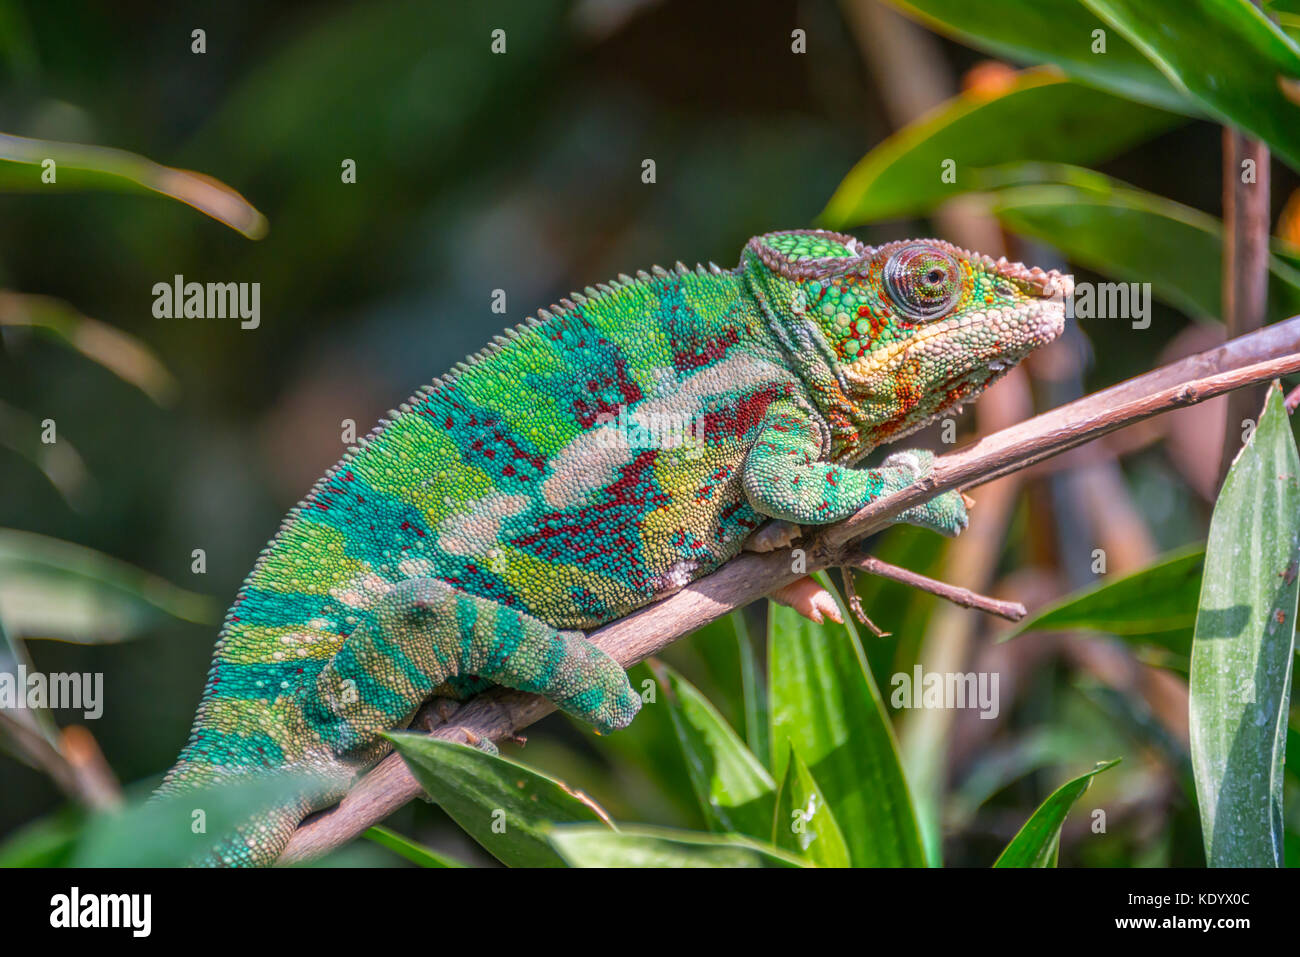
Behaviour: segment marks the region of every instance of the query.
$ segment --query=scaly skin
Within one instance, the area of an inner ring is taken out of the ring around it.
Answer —
[[[207,863],[266,864],[275,860],[295,825],[314,806],[337,799],[354,775],[386,753],[383,731],[404,727],[435,689],[470,690],[485,681],[541,693],[574,716],[606,731],[626,726],[641,705],[621,668],[580,635],[708,573],[738,553],[749,534],[770,517],[802,525],[831,523],[924,475],[930,453],[897,452],[879,470],[850,467],[874,447],[907,434],[977,394],[1033,349],[1060,333],[1068,278],[982,257],[933,240],[865,248],[849,236],[796,230],[751,239],[737,269],[658,270],[597,287],[495,339],[492,346],[413,397],[330,470],[286,520],[251,572],[226,619],[189,742],[159,791],[166,795],[252,773],[310,769],[330,781],[326,794],[277,807],[225,840]],[[901,518],[949,535],[967,524],[961,496],[949,491]]]

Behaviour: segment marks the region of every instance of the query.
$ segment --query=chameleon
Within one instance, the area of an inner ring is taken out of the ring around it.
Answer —
[[[603,734],[627,726],[642,705],[623,668],[583,635],[711,572],[745,548],[786,545],[806,527],[833,523],[925,476],[934,461],[929,450],[895,452],[874,469],[853,466],[872,450],[914,432],[971,399],[1062,330],[1070,276],[974,253],[939,240],[907,240],[871,247],[850,236],[822,230],[787,230],[750,238],[736,267],[656,268],[585,289],[512,329],[401,404],[318,481],[261,553],[224,621],[189,740],[156,793],[161,797],[256,775],[302,770],[323,783],[313,793],[266,810],[221,839],[200,863],[235,866],[272,864],[307,813],[338,801],[356,777],[389,751],[385,733],[408,726],[421,704],[437,694],[461,697],[494,683],[539,694]],[[968,524],[965,499],[953,489],[901,514],[898,520],[954,536]],[[814,621],[834,605],[807,579],[783,597]]]

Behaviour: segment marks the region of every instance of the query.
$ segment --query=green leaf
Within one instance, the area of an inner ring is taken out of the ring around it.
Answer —
[[[23,867],[66,867],[70,864],[84,824],[85,815],[79,808],[71,805],[25,825],[7,836],[0,846],[0,868],[7,869]]]
[[[761,839],[770,837],[776,786],[770,774],[702,694],[672,669],[661,662],[652,662],[651,666],[664,690],[669,710],[685,759],[693,788],[710,829],[719,833],[736,832]]]
[[[728,616],[735,633],[739,657],[745,720],[746,741],[751,751],[767,768],[772,766],[772,751],[770,739],[770,724],[768,712],[768,697],[756,658],[753,639],[741,612],[737,611]]]
[[[836,190],[820,217],[823,223],[837,229],[877,220],[921,214],[950,198],[982,187],[976,171],[1016,157],[1024,161],[1090,163],[1105,159],[1182,121],[1178,116],[1073,83],[1045,70],[1024,72],[1013,85],[996,97],[974,91],[959,95],[885,140],[855,165]],[[944,163],[955,162],[955,182],[944,182]],[[1090,131],[1085,137],[1077,134],[1082,128]]]
[[[549,844],[545,831],[551,823],[596,822],[612,828],[608,815],[588,796],[522,764],[466,746],[409,732],[387,735],[427,794],[463,829],[497,859],[512,867],[555,867],[564,863]]]
[[[1209,866],[1282,866],[1283,826],[1282,782],[1300,563],[1300,462],[1279,386],[1273,383],[1257,429],[1230,469],[1212,515],[1190,667],[1190,741],[1206,856]]]
[[[92,189],[135,192],[152,191],[182,202],[252,239],[261,239],[268,229],[265,218],[236,191],[206,175],[160,165],[144,157],[123,150],[91,145],[47,141],[0,133],[0,190],[51,191]],[[54,162],[54,182],[43,180],[47,159]]]
[[[31,638],[53,638],[87,644],[116,642],[134,636],[165,616],[210,625],[218,619],[212,599],[180,588],[131,565],[82,546],[23,531],[0,529],[0,611],[13,635]]]
[[[398,854],[421,867],[430,868],[462,868],[467,866],[453,858],[445,856],[387,828],[380,826],[372,826],[365,831],[362,836]]]
[[[1119,758],[1097,765],[1094,769],[1062,785],[1041,804],[1004,850],[993,866],[1001,868],[1014,867],[1056,867],[1060,834],[1063,823],[1074,802],[1086,792],[1095,776],[1119,763]]]
[[[260,812],[286,803],[321,786],[309,774],[248,775],[154,800],[138,800],[121,809],[96,813],[89,819],[73,858],[74,867],[182,867],[200,860],[237,828],[245,826]]]
[[[738,836],[718,836],[654,827],[626,828],[616,832],[596,827],[575,825],[553,828],[550,833],[550,839],[557,852],[572,867],[662,868],[698,868],[804,867],[806,863],[776,848]]]
[[[1113,31],[1107,31],[1105,54],[1093,53],[1094,32],[1105,25],[1076,0],[981,0],[978,4],[965,0],[888,0],[892,5],[932,29],[1000,57],[1031,64],[1052,63],[1078,79],[1124,97],[1157,106],[1194,115],[1201,113],[1199,104],[1176,87],[1134,46]]]
[[[143,392],[158,405],[171,405],[179,391],[177,382],[153,351],[139,340],[105,323],[83,315],[66,302],[47,296],[19,294],[0,290],[0,327],[26,327],[35,329],[68,346]]]
[[[1019,170],[1019,174],[1068,178],[1070,182],[1007,187],[995,194],[991,211],[1010,230],[1053,243],[1075,262],[1124,282],[1151,282],[1154,295],[1195,317],[1218,317],[1221,309],[1222,223],[1200,211],[1112,180],[1098,173],[1079,169],[1031,167]],[[1277,255],[1270,256],[1269,315],[1276,320],[1300,312],[1300,271]],[[1016,174],[1013,167],[995,172],[1004,180]],[[993,182],[990,172],[984,183]]]
[[[1294,168],[1300,169],[1300,107],[1284,95],[1278,81],[1300,79],[1300,48],[1249,0],[1082,0],[1086,6],[1137,47],[1176,85],[1200,102],[1209,114],[1232,126],[1254,134]]]
[[[791,749],[786,764],[786,774],[780,791],[773,827],[773,844],[807,859],[814,864],[825,867],[850,867],[849,852],[833,812],[812,775],[798,754]]]
[[[1113,580],[1102,580],[1097,584],[1068,595],[1038,612],[1005,636],[1004,640],[1032,631],[1085,630],[1125,636],[1142,636],[1188,629],[1194,625],[1205,550],[1198,545],[1166,553],[1144,568]]]
[[[66,437],[59,435],[59,441],[49,443],[42,441],[43,428],[39,419],[22,410],[0,401],[0,447],[8,448],[27,461],[40,471],[73,511],[88,512],[94,499],[94,484],[81,455]]]
[[[11,720],[38,736],[56,753],[61,747],[61,737],[56,723],[48,707],[25,707],[6,710]],[[25,644],[19,639],[11,635],[5,624],[4,617],[0,614],[0,673],[17,677],[22,670],[28,673],[34,672]],[[11,740],[5,729],[4,723],[0,721],[0,746],[16,756],[23,755],[24,751],[17,739]]]
[[[788,741],[804,759],[835,814],[854,866],[924,866],[926,862],[908,786],[901,767],[895,738],[879,693],[868,671],[855,630],[849,625],[815,625],[792,610],[769,602],[769,680],[773,742]],[[777,777],[784,779],[787,752],[778,750]]]

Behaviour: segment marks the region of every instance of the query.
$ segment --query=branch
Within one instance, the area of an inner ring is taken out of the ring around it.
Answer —
[[[843,522],[827,528],[803,542],[807,572],[858,562],[855,540],[888,526],[896,515],[944,490],[982,484],[1149,417],[1300,370],[1300,317],[1295,317],[1078,400],[988,436],[967,447],[939,458],[926,478],[893,495],[877,500]],[[743,553],[717,570],[677,592],[593,632],[588,638],[628,668],[696,629],[805,575],[795,570],[788,550],[763,553]],[[390,754],[365,776],[337,806],[312,816],[297,829],[280,860],[284,864],[314,857],[353,838],[422,793],[398,755]],[[441,724],[430,704],[422,708],[412,726],[428,726],[434,736],[463,742],[470,734],[500,741],[517,736],[518,732],[555,709],[545,698],[496,687],[469,700]]]

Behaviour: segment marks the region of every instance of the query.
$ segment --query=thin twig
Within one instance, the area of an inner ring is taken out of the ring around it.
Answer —
[[[900,513],[946,489],[979,485],[1156,414],[1200,402],[1219,394],[1300,371],[1300,317],[1295,317],[1086,397],[989,436],[962,450],[940,457],[927,477],[902,491],[874,503],[801,544],[806,565],[795,571],[790,552],[744,553],[706,577],[589,635],[591,640],[627,668],[696,629],[812,571],[840,566],[853,559],[852,541],[886,526]],[[400,758],[391,753],[369,772],[336,807],[312,816],[296,831],[280,861],[288,863],[314,857],[353,838],[422,792]],[[494,741],[503,741],[555,709],[553,705],[537,696],[495,687],[473,698],[431,734],[463,742],[465,729]]]
[[[863,608],[861,601],[856,592],[851,568],[844,564],[840,569],[845,596],[846,604],[857,621],[865,626],[878,638],[890,637],[891,633],[884,631],[872,621]]]
[[[1019,602],[998,600],[978,593],[966,588],[949,584],[883,561],[870,555],[862,555],[849,560],[848,565],[874,575],[896,581],[933,594],[957,605],[982,611],[1014,622],[1022,620],[1027,614],[1025,606]]]
[[[92,735],[82,726],[69,726],[52,743],[33,725],[16,720],[11,713],[0,712],[0,739],[8,751],[28,765],[45,773],[64,794],[90,809],[111,809],[119,806],[122,801],[121,788]]]
[[[1269,275],[1271,222],[1270,153],[1267,144],[1226,125],[1222,131],[1222,185],[1224,213],[1222,255],[1221,299],[1226,337],[1232,339],[1260,329],[1266,322]],[[1221,482],[1242,445],[1241,435],[1245,420],[1254,420],[1264,402],[1264,390],[1259,388],[1241,389],[1227,400],[1226,427],[1219,470]],[[1251,0],[1257,8],[1262,6],[1260,0]]]

